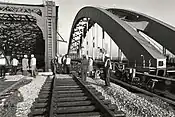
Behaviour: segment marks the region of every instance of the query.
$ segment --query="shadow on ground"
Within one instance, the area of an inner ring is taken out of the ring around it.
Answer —
[[[3,105],[0,105],[0,117],[16,117],[17,103],[18,105],[18,103],[23,101],[23,97],[19,91],[18,90],[19,88],[30,83],[32,80],[33,79],[24,79],[23,81],[11,90],[11,92],[13,92],[10,96],[5,98],[7,100],[2,103],[1,104]]]

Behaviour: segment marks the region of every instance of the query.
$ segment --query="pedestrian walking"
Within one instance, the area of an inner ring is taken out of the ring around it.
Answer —
[[[29,67],[27,55],[24,55],[24,58],[22,60],[22,65],[23,75],[26,76],[27,76],[27,70],[29,70]]]
[[[105,56],[104,72],[105,84],[106,86],[110,86],[110,78],[109,80],[110,74],[110,69],[112,68],[111,61],[109,58],[109,56],[107,53]]]
[[[31,72],[31,76],[35,78],[36,76],[36,57],[35,59],[34,54],[31,55],[30,66]]]
[[[6,67],[7,61],[3,52],[1,50],[0,52],[0,77],[5,78],[6,71]]]
[[[15,75],[17,74],[17,69],[19,62],[17,58],[15,57],[14,56],[11,63],[12,65],[12,74]]]
[[[85,82],[86,82],[87,75],[88,67],[89,63],[86,57],[86,55],[84,55],[82,56],[81,67],[81,73],[82,81]]]

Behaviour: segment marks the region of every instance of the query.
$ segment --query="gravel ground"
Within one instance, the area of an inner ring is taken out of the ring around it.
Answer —
[[[38,76],[32,80],[32,82],[24,86],[19,88],[18,90],[22,96],[23,97],[23,101],[18,103],[17,102],[16,117],[27,117],[28,113],[30,113],[30,109],[32,105],[32,104],[35,100],[36,97],[37,99],[40,90],[45,81],[47,77],[45,76]],[[30,76],[29,78],[31,78]]]
[[[105,87],[104,84],[105,84],[103,80],[99,79],[94,80],[90,78],[87,78],[87,81],[91,83],[91,85],[97,89],[98,91],[102,92],[102,94],[105,98],[106,99],[110,99],[112,103],[117,105],[119,109],[126,113],[126,116],[129,117],[175,117],[175,114],[173,109],[165,102],[157,98],[149,98],[146,96],[147,97],[137,95],[137,94],[132,93],[116,84],[112,83],[111,82],[111,87]]]
[[[19,91],[17,90],[21,87],[26,85],[30,83],[32,79],[30,79],[26,77],[15,75],[17,76],[10,76],[6,77],[6,81],[4,83],[7,81],[8,82],[15,82],[16,80],[16,84],[19,79],[21,81],[19,82],[18,83],[18,84],[14,86],[13,87],[10,91],[6,91],[5,95],[2,95],[0,99],[0,117],[15,117],[16,109],[16,107],[17,103],[23,100],[23,97],[21,96]]]

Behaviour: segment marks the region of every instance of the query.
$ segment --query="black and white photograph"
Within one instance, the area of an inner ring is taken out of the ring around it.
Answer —
[[[175,0],[0,0],[0,117],[175,117],[175,17],[174,13],[175,9]]]

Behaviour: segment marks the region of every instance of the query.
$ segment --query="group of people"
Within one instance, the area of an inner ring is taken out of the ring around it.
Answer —
[[[81,76],[83,81],[86,81],[87,76],[92,76],[93,66],[93,59],[90,55],[88,59],[87,59],[86,55],[82,55],[81,66]]]
[[[81,73],[82,81],[86,82],[87,74],[89,71],[90,75],[92,75],[93,67],[93,61],[92,57],[89,57],[89,59],[87,59],[86,55],[84,55],[82,56],[81,67]],[[112,68],[111,61],[108,54],[105,55],[105,56],[103,68],[104,74],[105,84],[106,86],[110,86],[110,78],[109,80],[110,75],[110,71]]]
[[[60,55],[56,55],[51,61],[51,69],[53,73],[54,76],[56,73],[61,73],[70,74],[71,62],[71,57],[70,59],[69,55],[66,54],[65,56]]]
[[[22,60],[22,67],[23,75],[26,76],[27,76],[28,70],[31,70],[31,75],[32,77],[36,77],[36,57],[35,59],[34,54],[31,54],[30,64],[29,65],[29,60],[27,55],[24,55],[24,58]]]
[[[70,74],[71,62],[71,58],[67,54],[64,56],[58,55],[54,57],[51,61],[51,69],[53,73],[54,76],[57,73],[61,73]],[[92,76],[93,72],[93,58],[91,56],[87,59],[86,55],[82,55],[81,66],[81,75],[82,81],[86,82],[87,75]],[[111,61],[108,54],[105,55],[105,56],[103,68],[104,74],[105,84],[106,86],[110,86],[110,78],[109,80],[110,75],[110,71],[112,68]]]
[[[6,67],[9,65],[13,66],[12,67],[11,71],[12,75],[16,75],[17,73],[17,69],[19,65],[19,63],[20,63],[18,58],[16,57],[18,56],[12,55],[12,58],[10,62],[8,61],[6,55],[5,57],[4,53],[1,52],[0,55],[0,77],[5,78],[5,75],[7,71]],[[31,54],[30,64],[29,61],[28,56],[26,55],[24,55],[24,58],[22,60],[22,71],[23,75],[27,76],[28,70],[31,70],[31,75],[32,77],[36,77],[36,57],[35,59],[34,54]]]

